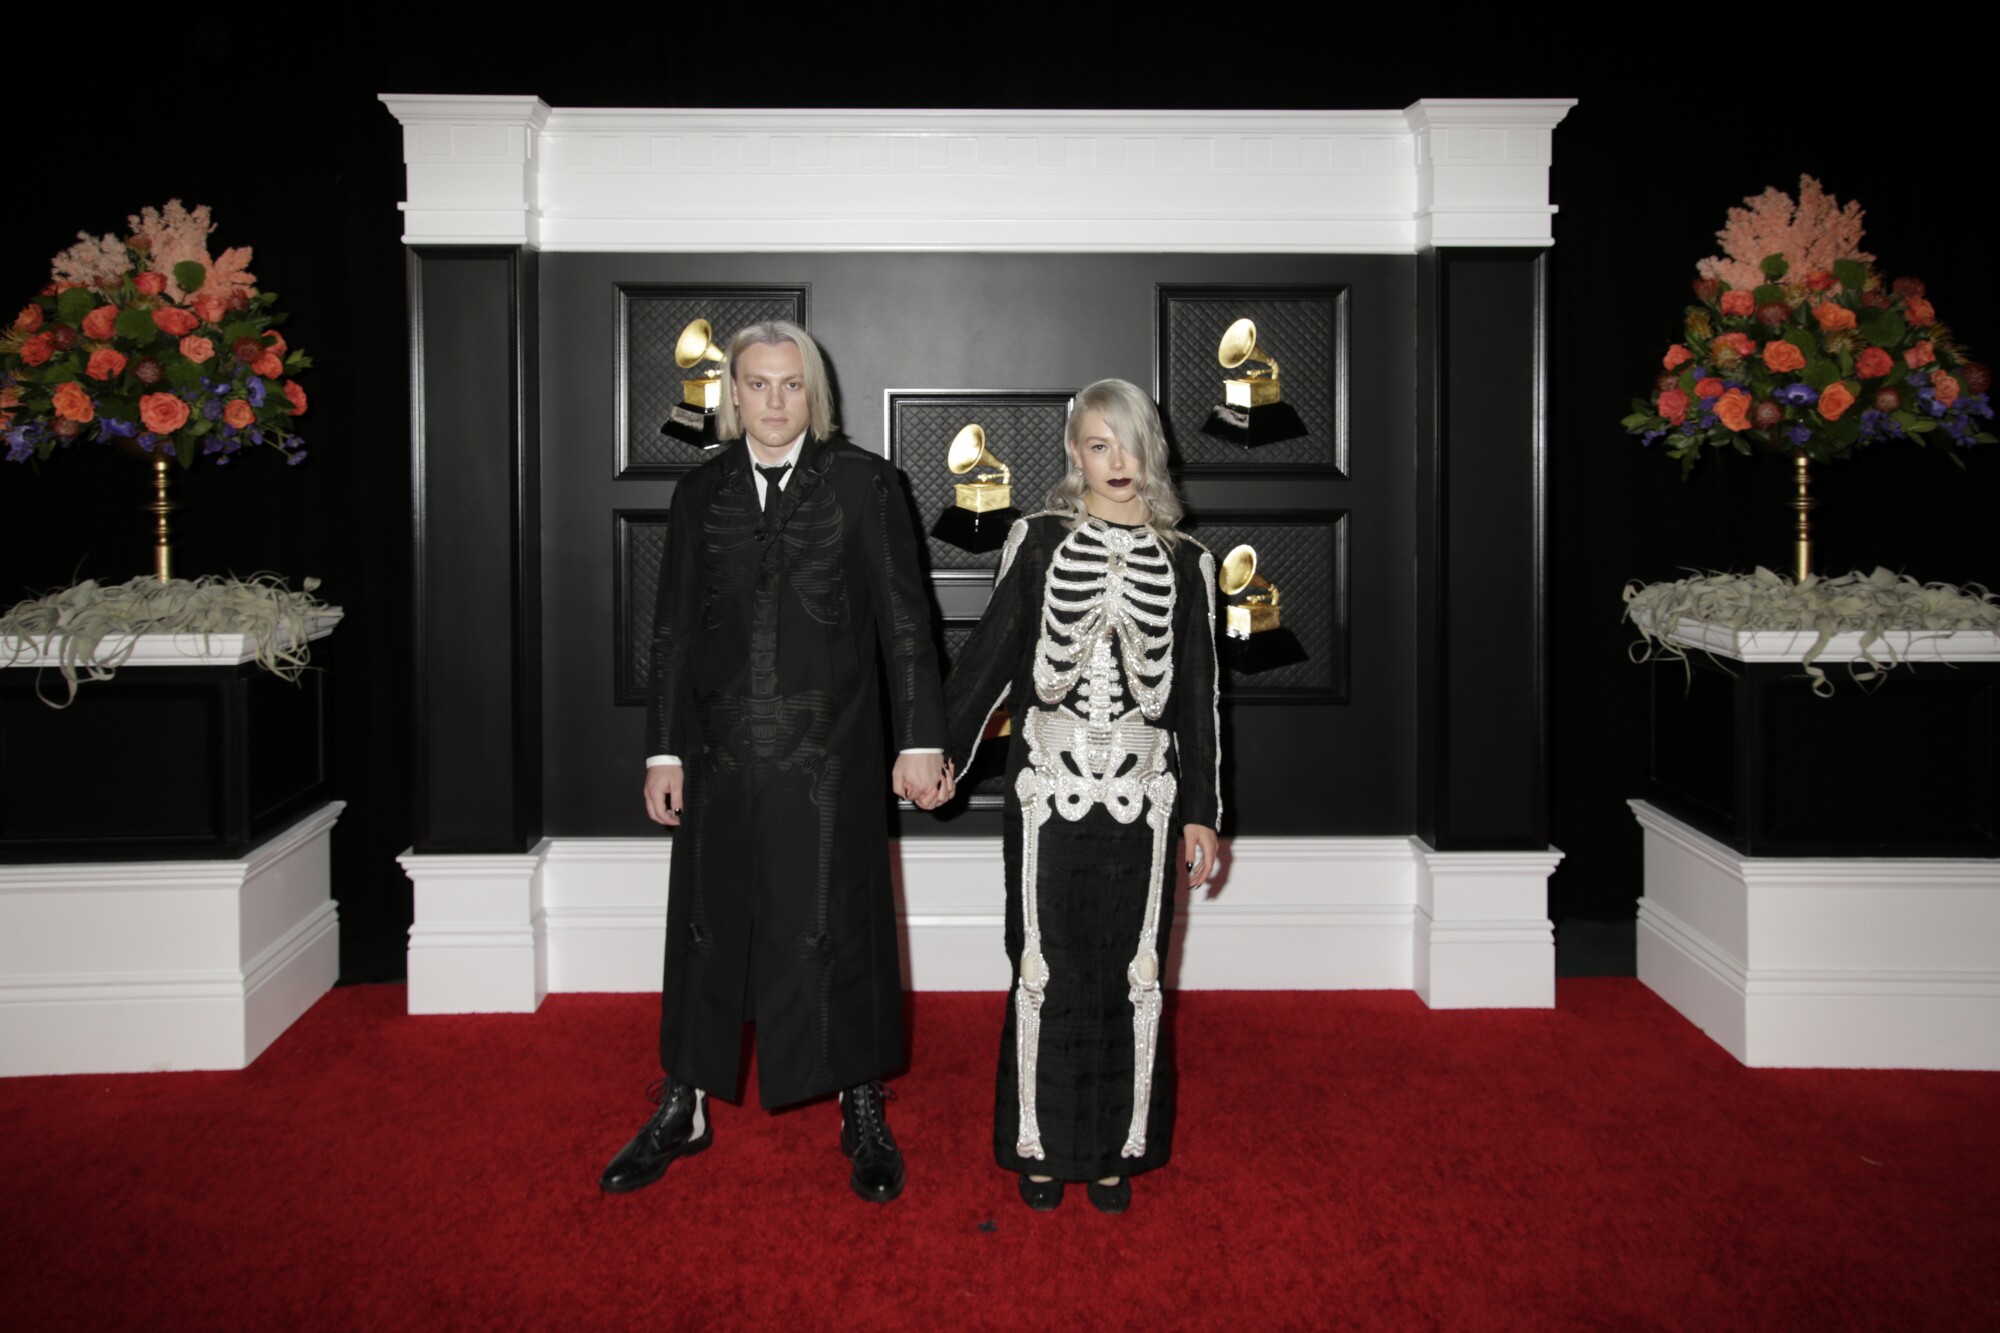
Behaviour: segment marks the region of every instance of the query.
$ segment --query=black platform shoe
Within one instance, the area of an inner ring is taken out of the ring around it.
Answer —
[[[694,1088],[667,1079],[663,1090],[658,1084],[652,1092],[659,1106],[636,1136],[619,1152],[600,1177],[600,1189],[612,1193],[628,1192],[654,1183],[662,1177],[673,1160],[701,1152],[712,1143],[712,1126]]]
[[[1116,1184],[1107,1186],[1093,1179],[1087,1186],[1087,1196],[1094,1207],[1103,1214],[1122,1214],[1129,1208],[1131,1197],[1130,1177],[1121,1177]]]
[[[1060,1205],[1064,1196],[1064,1182],[1058,1179],[1039,1181],[1032,1179],[1028,1173],[1020,1173],[1019,1178],[1019,1193],[1030,1208],[1038,1212],[1052,1212]]]
[[[884,1204],[898,1197],[906,1184],[903,1158],[885,1119],[884,1100],[891,1095],[878,1080],[848,1089],[841,1099],[842,1113],[841,1148],[853,1165],[849,1185],[861,1199]]]

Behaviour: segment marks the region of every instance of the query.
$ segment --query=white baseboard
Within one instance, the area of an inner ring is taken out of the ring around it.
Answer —
[[[1645,837],[1645,889],[1637,926],[1638,978],[1747,1066],[2000,1070],[2000,860],[1945,858],[1748,858],[1640,800],[1632,803]]]
[[[1168,983],[1189,989],[1417,989],[1437,1007],[1546,1006],[1553,1003],[1553,950],[1545,883],[1561,853],[1435,853],[1414,838],[1386,838],[1238,838],[1223,843],[1218,885],[1178,898]],[[661,987],[669,839],[549,839],[522,856],[406,856],[399,858],[416,886],[417,912],[410,938],[410,1008],[412,1013],[532,1011],[548,992],[658,992]],[[1004,990],[1010,981],[1001,939],[1004,899],[999,840],[930,837],[892,843],[906,983],[913,990]]]
[[[0,1075],[243,1069],[335,983],[338,970],[338,914],[330,892],[329,834],[344,806],[336,801],[316,810],[239,860],[125,863],[72,863],[0,867]]]

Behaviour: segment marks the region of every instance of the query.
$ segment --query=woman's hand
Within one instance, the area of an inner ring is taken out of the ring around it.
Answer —
[[[1189,888],[1199,887],[1207,881],[1215,865],[1218,842],[1216,831],[1208,826],[1190,823],[1184,826],[1183,852],[1188,871]]]

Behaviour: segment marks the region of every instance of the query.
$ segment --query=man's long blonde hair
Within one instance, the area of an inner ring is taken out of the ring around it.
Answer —
[[[736,333],[728,346],[724,377],[733,389],[739,355],[751,345],[791,343],[798,347],[802,360],[805,384],[810,397],[809,430],[816,439],[829,438],[835,427],[832,399],[824,360],[816,344],[802,327],[789,321],[769,320],[747,326]],[[732,392],[724,392],[718,414],[718,437],[724,440],[734,440],[745,433]]]

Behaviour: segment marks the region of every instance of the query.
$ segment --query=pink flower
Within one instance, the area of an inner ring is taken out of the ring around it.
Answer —
[[[1935,400],[1948,407],[1958,399],[1961,391],[1959,381],[1942,368],[1931,373],[1930,380]]]
[[[104,381],[114,378],[123,372],[127,364],[125,355],[111,348],[99,348],[92,353],[86,369],[86,374],[95,380]]]
[[[1673,370],[1693,359],[1693,355],[1690,350],[1680,343],[1671,344],[1663,359],[1663,367],[1668,370]]]
[[[161,392],[144,395],[139,402],[141,420],[147,430],[157,434],[169,434],[184,426],[190,415],[188,405],[174,394]]]
[[[58,416],[80,423],[87,423],[93,420],[95,415],[94,405],[87,392],[73,380],[59,385],[53,396],[52,406]]]
[[[1822,292],[1832,289],[1836,284],[1836,278],[1830,273],[1821,270],[1805,274],[1801,282],[1810,290],[1816,292]]]
[[[228,314],[228,304],[225,299],[208,293],[201,293],[192,298],[190,305],[198,317],[205,323],[219,325]]]
[[[1906,366],[1913,370],[1933,362],[1935,358],[1934,346],[1931,340],[1925,339],[1918,342],[1903,353]]]
[[[108,342],[115,336],[115,323],[118,312],[115,306],[103,305],[92,310],[83,320],[81,326],[84,335],[93,341]]]
[[[1690,402],[1688,395],[1678,388],[1662,391],[1657,398],[1657,408],[1661,416],[1670,423],[1678,425],[1684,421]]]
[[[157,327],[171,336],[180,337],[191,333],[201,323],[194,314],[182,308],[163,305],[152,310],[152,319]]]
[[[1754,313],[1755,305],[1753,291],[1740,289],[1735,289],[1722,293],[1719,307],[1724,315],[1747,317]]]
[[[43,312],[39,306],[31,303],[23,307],[14,322],[14,328],[25,334],[33,334],[43,324]]]
[[[138,291],[144,296],[158,296],[164,292],[167,280],[165,275],[157,272],[148,271],[137,274],[133,280]]]
[[[1726,386],[1722,380],[1715,377],[1708,377],[1700,380],[1694,385],[1696,395],[1704,399],[1717,399],[1724,393]]]
[[[1711,343],[1712,348],[1725,349],[1740,357],[1752,355],[1755,350],[1755,342],[1749,335],[1739,331],[1735,331],[1718,336]]]
[[[181,354],[188,360],[199,364],[209,361],[214,355],[214,344],[207,338],[191,335],[182,338],[179,345]]]

